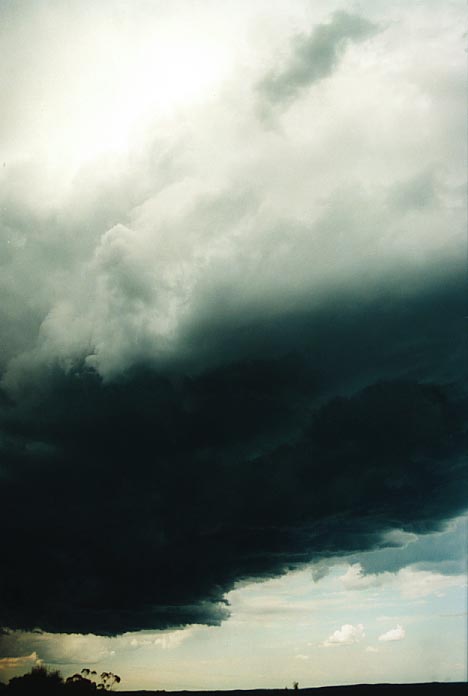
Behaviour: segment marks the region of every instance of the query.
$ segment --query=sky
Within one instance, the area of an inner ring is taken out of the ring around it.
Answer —
[[[0,7],[1,92],[0,147],[0,525],[3,530],[0,581],[0,681],[45,663],[68,675],[85,667],[119,673],[124,689],[196,689],[315,686],[339,683],[466,680],[468,477],[466,461],[466,5],[465,1],[203,0],[182,1],[1,0]]]

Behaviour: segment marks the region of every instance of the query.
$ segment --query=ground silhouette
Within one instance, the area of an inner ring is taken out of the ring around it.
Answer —
[[[12,694],[19,696],[76,696],[114,691],[119,687],[121,680],[119,676],[110,672],[102,672],[99,676],[95,670],[85,669],[65,679],[58,670],[51,670],[41,665],[32,668],[30,672],[20,677],[11,678],[8,685],[0,683],[0,695],[5,696]],[[446,694],[456,696],[468,693],[466,682],[434,682],[430,683],[406,684],[365,684],[308,688],[300,688],[294,682],[294,692],[300,691],[302,696],[442,696]],[[146,696],[166,694],[170,696],[285,696],[286,688],[272,689],[209,691],[190,691],[140,690],[136,691],[118,690],[120,696]]]
[[[295,693],[300,692],[301,696],[446,696],[462,696],[468,693],[466,682],[436,682],[432,683],[408,684],[364,684],[344,686],[336,686],[309,688],[299,688]],[[257,689],[255,690],[196,691],[176,691],[164,692],[169,696],[285,696],[286,689]],[[137,691],[118,691],[123,696],[148,696],[165,693],[161,691],[141,690]]]

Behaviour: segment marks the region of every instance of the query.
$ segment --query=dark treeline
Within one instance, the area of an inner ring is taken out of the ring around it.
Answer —
[[[83,669],[82,671],[64,679],[58,670],[50,670],[43,665],[33,667],[29,673],[19,677],[13,677],[7,685],[0,683],[0,694],[30,695],[50,695],[83,694],[83,695],[109,691],[121,681],[119,676],[110,672],[102,672],[99,676],[95,670]]]

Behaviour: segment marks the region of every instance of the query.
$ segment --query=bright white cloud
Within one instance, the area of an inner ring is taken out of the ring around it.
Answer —
[[[399,641],[404,639],[406,635],[405,629],[399,624],[394,628],[379,636],[378,640],[384,642],[395,641]]]
[[[364,627],[363,624],[354,625],[350,624],[344,624],[341,628],[333,632],[322,644],[325,647],[332,647],[342,645],[350,645],[358,642],[365,637]]]

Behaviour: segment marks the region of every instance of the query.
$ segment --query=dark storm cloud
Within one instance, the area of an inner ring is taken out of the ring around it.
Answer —
[[[0,585],[0,625],[16,629],[109,634],[198,623],[217,624],[229,613],[222,596],[240,579],[270,577],[310,560],[378,548],[386,531],[397,528],[416,533],[431,532],[466,508],[466,470],[463,441],[465,397],[463,385],[455,383],[461,364],[464,288],[459,273],[433,279],[411,296],[400,297],[395,290],[372,300],[340,294],[317,308],[270,318],[259,313],[244,320],[213,318],[191,334],[192,354],[165,364],[142,365],[106,381],[78,362],[68,373],[54,366],[43,367],[33,391],[14,401],[10,395],[1,405],[2,447],[0,523],[4,531]]]
[[[273,104],[290,102],[305,88],[327,77],[333,72],[343,55],[349,43],[363,41],[377,33],[379,29],[376,25],[361,16],[344,12],[336,12],[329,22],[316,26],[309,35],[301,35],[295,38],[290,55],[286,63],[282,68],[267,75],[259,85],[259,90],[266,100]]]

